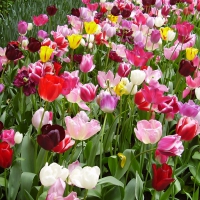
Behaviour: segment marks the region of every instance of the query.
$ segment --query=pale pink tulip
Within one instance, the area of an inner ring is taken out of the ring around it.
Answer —
[[[87,54],[85,55],[83,55],[82,60],[80,66],[80,70],[85,73],[91,72],[95,67],[95,65],[93,63],[93,55]]]
[[[136,136],[138,139],[139,140],[145,144],[149,144],[149,143],[153,144],[157,143],[160,139],[162,135],[162,125],[159,121],[151,119],[152,120],[146,121],[148,120],[142,120],[137,123],[137,130],[135,127],[134,129]]]
[[[93,119],[90,121],[89,122],[89,118],[87,115],[84,111],[80,111],[76,116],[72,118],[69,116],[66,117],[65,120],[66,125],[67,129],[67,134],[69,134],[73,139],[78,140],[86,140],[94,135],[98,132],[99,132],[101,128],[100,125],[99,121]]]
[[[174,46],[173,46],[169,48],[164,48],[164,55],[166,59],[171,60],[176,60],[179,55],[180,49],[178,47]]]

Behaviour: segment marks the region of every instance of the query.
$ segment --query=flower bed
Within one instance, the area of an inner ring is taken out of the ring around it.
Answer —
[[[22,199],[34,200],[51,199],[75,200],[82,199],[100,200],[160,199],[187,199],[198,200],[200,183],[199,164],[200,155],[199,148],[200,119],[199,114],[200,108],[198,104],[200,99],[199,44],[198,22],[200,5],[200,1],[180,0],[161,1],[147,0],[133,2],[122,0],[117,0],[110,2],[91,3],[90,0],[82,0],[83,7],[71,9],[71,14],[67,16],[67,23],[63,25],[57,23],[57,28],[53,30],[52,20],[55,21],[58,8],[54,5],[48,6],[44,12],[32,18],[32,22],[28,22],[22,19],[18,23],[17,28],[19,35],[18,40],[9,42],[6,47],[0,47],[0,68],[1,72],[0,97],[1,101],[0,120],[0,198],[9,200]],[[49,30],[42,30],[45,25]],[[34,36],[33,29],[38,31]]]

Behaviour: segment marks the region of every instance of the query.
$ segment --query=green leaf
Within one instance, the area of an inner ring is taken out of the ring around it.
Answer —
[[[94,188],[96,189],[88,190],[88,196],[95,197],[99,197],[97,198],[102,199],[101,196],[101,187],[102,186],[98,185]]]
[[[21,166],[20,162],[16,161],[12,167],[10,171],[10,174],[8,183],[9,187],[8,194],[8,199],[10,199],[15,200],[18,193],[18,192],[20,185],[21,170]]]
[[[110,199],[117,200],[121,200],[122,199],[121,194],[120,188],[118,187],[114,187],[112,188],[108,191],[106,193],[103,199],[106,200]]]
[[[3,187],[5,186],[5,179],[2,177],[0,177],[0,186],[4,186]]]
[[[191,157],[194,159],[200,160],[200,153],[199,152],[195,152],[193,156]]]
[[[25,196],[24,194],[26,200],[34,200],[30,194],[25,190],[24,192]]]
[[[135,190],[136,184],[136,179],[132,179],[127,185],[125,188],[125,195],[123,200],[134,200],[135,198],[135,192],[132,192]]]
[[[169,199],[169,197],[172,193],[172,191],[174,184],[171,184],[169,188],[163,193],[159,200],[165,200]]]
[[[41,148],[37,157],[36,164],[36,173],[38,173],[45,164],[46,158],[48,154],[48,151],[44,150],[46,149]]]
[[[137,171],[136,174],[136,183],[135,192],[135,196],[137,200],[143,199],[143,183]]]
[[[199,186],[193,195],[193,198],[191,199],[195,200],[199,200]]]
[[[34,166],[35,162],[34,155],[34,144],[32,140],[31,139],[30,135],[25,135],[23,139],[21,150],[21,157],[25,160],[21,162],[22,170],[24,172],[34,172]]]
[[[106,177],[105,177],[101,179],[99,179],[98,184],[99,185],[103,185],[107,186],[112,185],[123,187],[124,187],[124,184],[120,181],[114,177],[112,176],[108,176]]]

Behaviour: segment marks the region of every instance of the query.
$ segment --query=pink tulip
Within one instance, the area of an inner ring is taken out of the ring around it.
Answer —
[[[184,150],[184,148],[181,140],[181,136],[180,136],[177,134],[173,135],[171,135],[163,137],[158,143],[158,145],[157,150],[162,154],[168,156],[181,156],[181,155]]]
[[[146,121],[148,120],[142,120],[137,123],[137,130],[135,127],[134,130],[135,134],[138,139],[139,140],[145,144],[149,144],[149,143],[153,144],[157,143],[160,139],[162,135],[162,125],[159,121],[151,119],[152,120]]]
[[[27,31],[28,27],[28,23],[24,21],[20,21],[18,24],[18,31],[21,35],[25,35]]]
[[[120,77],[127,77],[129,75],[132,68],[131,68],[130,64],[124,63],[120,63],[118,68],[118,72],[117,72]]]
[[[93,55],[87,54],[85,55],[83,55],[82,60],[80,66],[80,70],[85,73],[91,72],[95,67],[95,65],[93,63]]]
[[[76,116],[72,118],[69,116],[66,117],[65,120],[66,125],[67,129],[67,134],[69,134],[73,139],[78,140],[86,140],[96,134],[101,129],[99,121],[92,119],[89,123],[89,119],[87,115],[84,111],[80,111]]]
[[[160,164],[167,163],[169,156],[168,156],[161,154],[157,149],[155,152],[155,156],[156,162],[157,160]]]
[[[38,16],[33,16],[33,23],[37,26],[41,26],[45,25],[48,21],[48,16],[46,14],[42,14]]]
[[[89,102],[93,101],[96,96],[97,87],[99,86],[95,86],[91,83],[87,83],[89,84],[85,84],[81,86],[80,87],[80,95],[81,99],[85,102]]]
[[[38,38],[43,40],[48,37],[48,33],[47,32],[43,30],[39,30],[37,36],[38,34]]]
[[[152,80],[154,80],[158,81],[162,76],[162,71],[160,70],[153,70],[149,65],[148,68],[145,70],[144,71],[146,74],[145,82],[148,83]]]
[[[38,129],[41,121],[44,110],[44,108],[41,108],[37,110],[34,114],[32,118],[32,123],[35,128]],[[48,124],[52,124],[53,113],[51,112],[45,111],[42,122],[41,127],[44,125]]]
[[[0,133],[0,138],[2,141],[3,142],[7,142],[10,146],[11,147],[15,145],[14,137],[15,135],[15,131],[12,129],[8,130],[3,130],[1,134]]]
[[[166,59],[171,60],[176,60],[179,55],[180,49],[175,46],[173,46],[169,48],[164,48],[164,55]]]

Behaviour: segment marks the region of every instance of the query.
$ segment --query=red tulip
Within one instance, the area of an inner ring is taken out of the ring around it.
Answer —
[[[46,101],[51,102],[53,101],[61,94],[63,86],[63,79],[59,77],[54,75],[46,74],[44,77],[40,78],[38,89],[38,92],[41,98]]]
[[[197,121],[194,119],[190,117],[184,116],[185,117],[181,117],[176,126],[176,133],[180,136],[182,140],[189,141],[193,139],[198,133],[199,132],[199,128],[198,121]]]
[[[10,166],[12,163],[13,151],[10,147],[10,145],[6,142],[1,142],[0,145],[0,167],[5,168],[11,167]]]
[[[171,166],[170,166],[165,163],[160,166],[162,167],[157,168],[156,164],[153,164],[152,166],[153,172],[153,176],[152,185],[155,190],[160,191],[164,190],[170,183],[174,181],[174,179],[172,177],[172,170]]]

